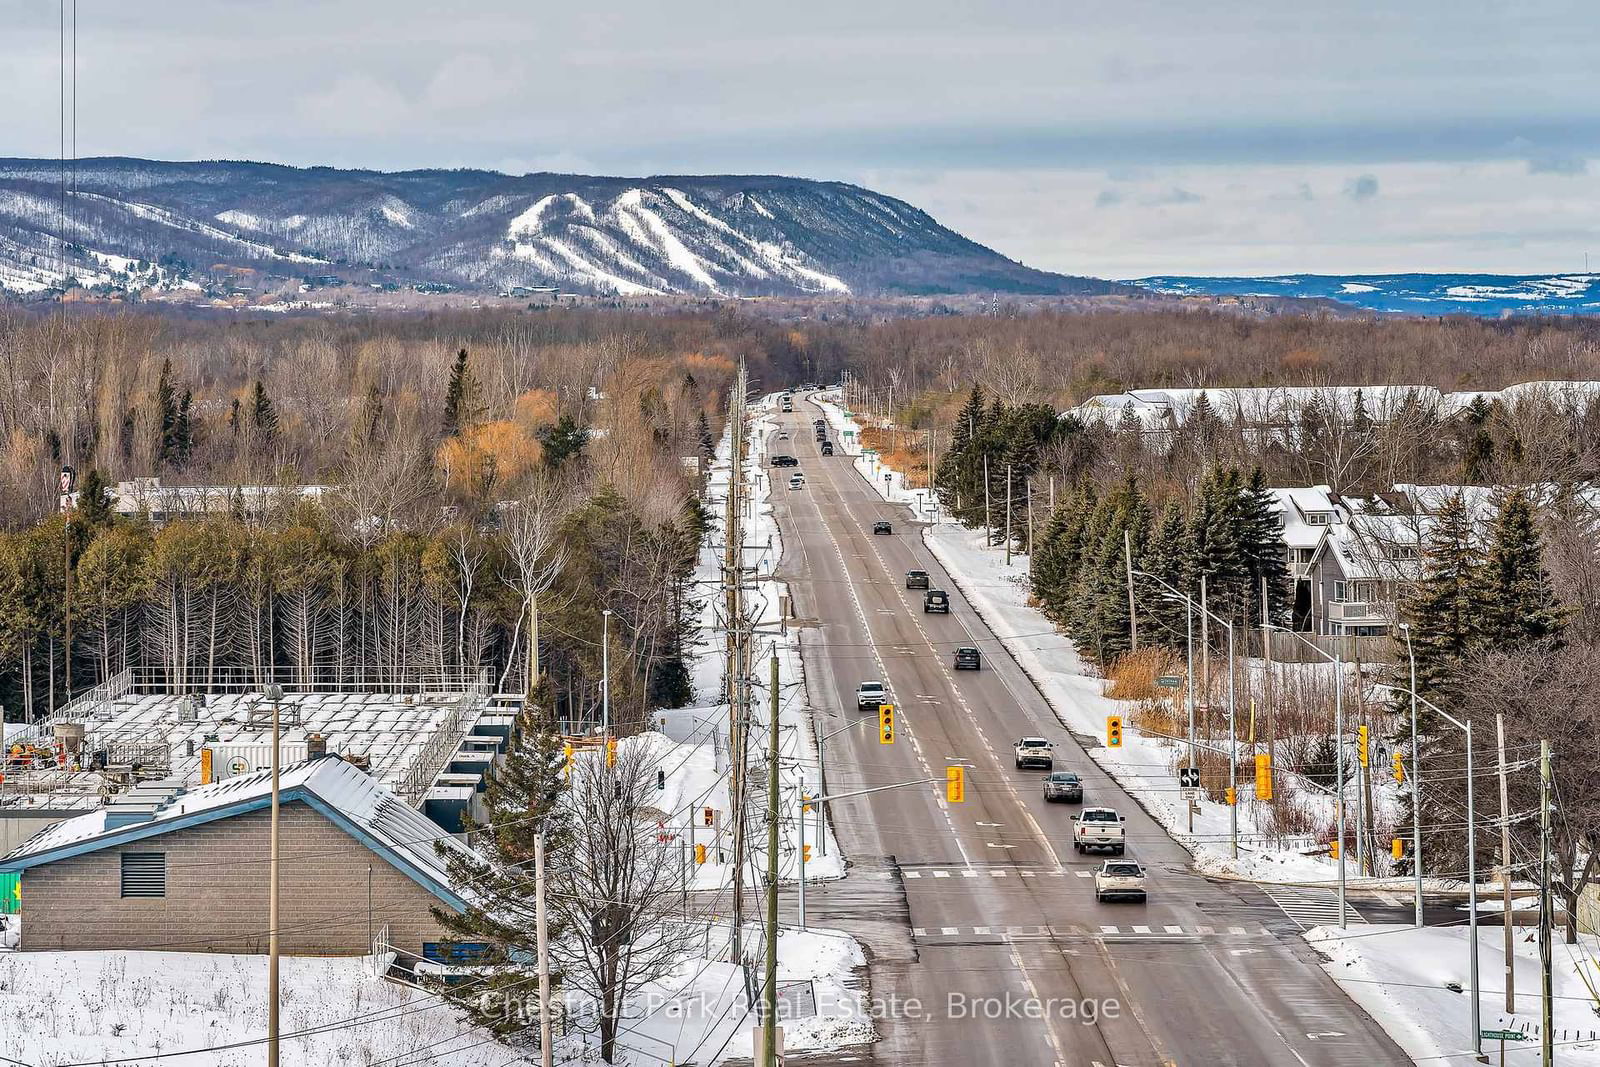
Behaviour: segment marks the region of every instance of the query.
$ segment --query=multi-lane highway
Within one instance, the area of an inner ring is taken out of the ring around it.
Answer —
[[[834,730],[855,718],[855,687],[863,680],[884,679],[899,708],[897,741],[884,746],[872,727],[845,731],[827,745],[830,792],[943,775],[945,765],[962,760],[970,766],[966,802],[947,805],[936,786],[896,790],[837,803],[830,815],[852,866],[846,880],[810,893],[812,922],[847,929],[868,945],[870,989],[881,1037],[869,1056],[877,1064],[1154,1065],[1384,1065],[1409,1063],[1400,1049],[1323,974],[1287,913],[1255,887],[1210,881],[1193,873],[1187,853],[1093,764],[927,550],[909,513],[878,498],[845,456],[822,457],[812,434],[817,407],[799,402],[780,422],[790,439],[771,442],[771,451],[798,456],[807,485],[789,491],[787,468],[770,471],[785,548],[780,573],[789,583],[800,622],[808,685],[821,730]],[[1102,858],[1077,856],[1071,845],[1071,806],[1043,803],[1038,772],[1013,768],[1012,743],[1030,733],[1048,737],[1056,745],[1057,765],[1083,776],[1087,804],[1112,806],[1127,817],[1128,854],[1149,868],[1150,894],[1146,904],[1097,904],[1090,875]],[[904,589],[904,573],[924,569],[953,599],[949,616],[923,614],[921,592]],[[954,672],[952,651],[965,644],[983,650],[983,670]],[[872,534],[878,518],[894,522],[893,535]]]

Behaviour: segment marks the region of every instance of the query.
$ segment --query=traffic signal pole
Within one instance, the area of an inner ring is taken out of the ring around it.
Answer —
[[[808,798],[803,796],[798,799],[801,829],[800,833],[799,910],[798,929],[806,929],[805,877],[804,810],[806,805],[837,801],[892,790],[938,782],[945,783],[949,781],[948,776],[933,777],[869,788]]]

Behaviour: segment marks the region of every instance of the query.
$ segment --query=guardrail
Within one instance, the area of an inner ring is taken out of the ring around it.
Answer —
[[[168,666],[140,666],[131,668],[131,690],[142,693],[176,695],[256,692],[269,684],[278,684],[287,692],[479,693],[486,696],[493,688],[489,668],[451,668],[380,665],[340,665],[318,664],[307,666],[250,667],[193,665],[178,669]]]
[[[401,780],[396,790],[403,800],[413,807],[420,807],[428,790],[459,749],[464,739],[473,729],[486,706],[486,694],[474,691],[463,693],[458,697],[444,721],[426,743]]]

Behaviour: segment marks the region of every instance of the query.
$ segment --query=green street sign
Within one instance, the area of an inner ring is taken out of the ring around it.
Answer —
[[[1181,688],[1183,684],[1183,679],[1178,676],[1159,676],[1156,680],[1156,686],[1164,688]]]
[[[1508,1030],[1480,1030],[1480,1038],[1484,1040],[1512,1040],[1517,1041],[1530,1039],[1528,1035],[1520,1031]]]

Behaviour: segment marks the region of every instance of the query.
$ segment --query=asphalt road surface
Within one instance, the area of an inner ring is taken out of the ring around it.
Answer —
[[[881,501],[844,456],[822,457],[813,436],[816,406],[798,402],[795,414],[779,416],[790,437],[771,446],[799,457],[806,487],[787,490],[790,468],[769,469],[785,550],[779,574],[790,583],[819,732],[869,719],[827,743],[829,792],[942,776],[951,762],[968,763],[966,802],[947,805],[937,784],[837,802],[829,815],[851,865],[847,879],[808,893],[811,924],[846,929],[868,944],[870,992],[881,1039],[869,1052],[849,1052],[850,1063],[989,1065],[1250,1065],[1384,1065],[1410,1062],[1395,1044],[1324,975],[1296,932],[1317,920],[1318,901],[1309,899],[1296,917],[1256,887],[1208,880],[1193,873],[1188,853],[1091,761],[926,549],[908,511]],[[1087,804],[1115,807],[1127,820],[1128,853],[1149,870],[1149,899],[1145,904],[1095,902],[1090,875],[1103,857],[1078,857],[1071,845],[1072,806],[1043,803],[1037,770],[1016,771],[1011,748],[1016,738],[1034,733],[1055,742],[1058,766],[1083,776]],[[885,679],[899,708],[897,741],[881,744],[874,715],[854,708],[857,683]],[[952,598],[949,616],[923,614],[921,592],[904,589],[905,570],[923,568]],[[962,644],[983,650],[983,670],[954,672],[951,653]],[[877,518],[894,522],[893,535],[872,534]]]

